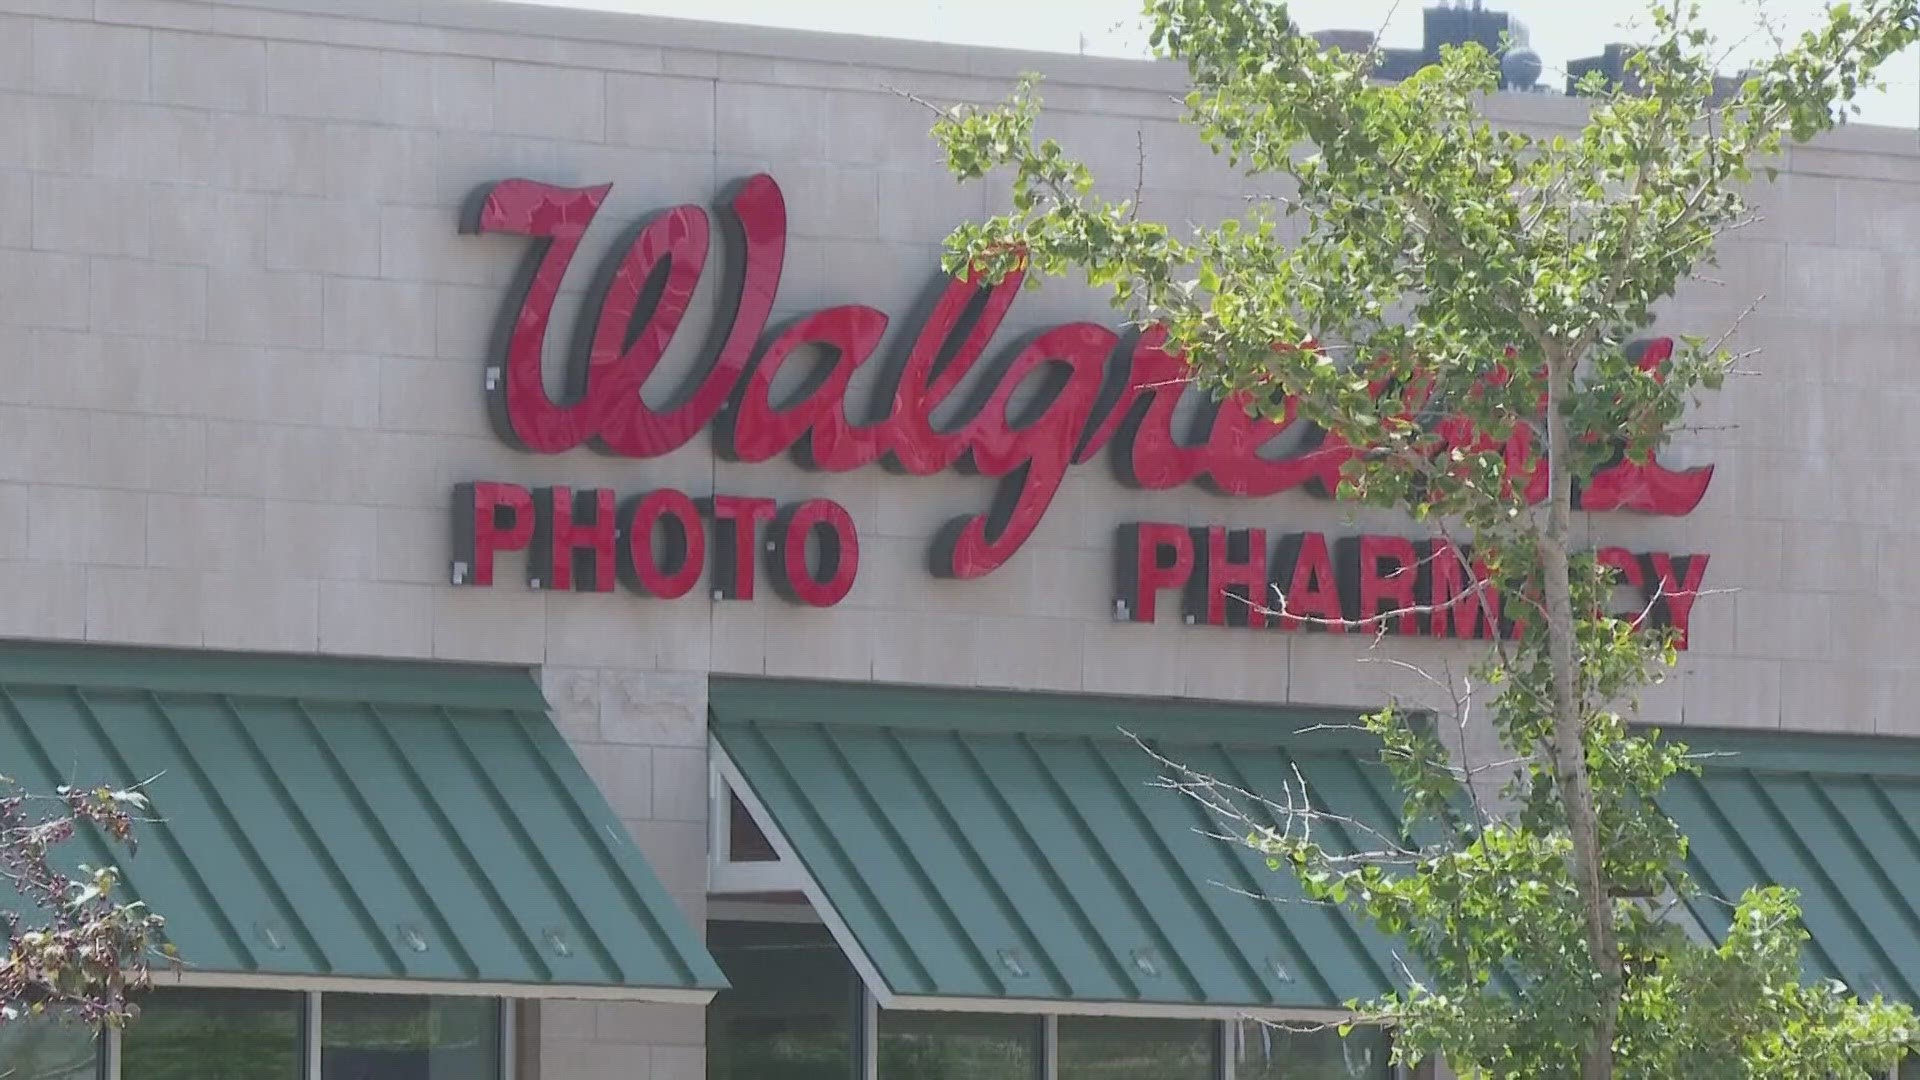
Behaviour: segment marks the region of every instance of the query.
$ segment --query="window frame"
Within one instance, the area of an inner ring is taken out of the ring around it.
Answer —
[[[756,820],[775,850],[777,858],[769,861],[734,861],[731,849],[734,799],[737,791],[716,759],[709,767],[708,848],[708,894],[717,896],[804,892],[808,879],[780,840]],[[752,803],[744,796],[740,802],[752,813]]]
[[[1148,1006],[1114,1008],[1091,1004],[1078,1008],[1066,1003],[1047,1009],[1006,1009],[1003,1004],[982,999],[964,999],[942,1003],[936,999],[918,998],[911,1003],[887,1008],[873,990],[873,983],[839,943],[840,937],[819,919],[816,905],[813,919],[724,916],[709,911],[707,940],[720,956],[727,949],[717,925],[763,926],[809,923],[832,939],[853,999],[851,1013],[845,1021],[851,1080],[879,1080],[879,1033],[887,1013],[971,1013],[1040,1021],[1033,1080],[1060,1080],[1060,1027],[1063,1018],[1096,1017],[1128,1017],[1176,1020],[1207,1025],[1214,1054],[1208,1080],[1236,1080],[1235,1028],[1258,1013],[1223,1009],[1158,1011]],[[1430,1080],[1435,1072],[1429,1063],[1414,1067],[1391,1063],[1384,1074],[1387,1080]],[[712,1010],[721,998],[708,1006],[707,1035],[712,1038]],[[1331,1022],[1339,1017],[1329,1014],[1319,1018]],[[716,795],[727,792],[725,786],[717,786]],[[1386,1035],[1391,1046],[1392,1031]]]
[[[1202,1025],[1211,1058],[1211,1067],[1207,1072],[1208,1080],[1233,1080],[1236,1064],[1229,1050],[1230,1027],[1240,1021],[1217,1018],[1139,1015],[1118,1016],[1093,1013],[1066,1013],[1056,1015],[1053,1033],[1054,1051],[1047,1066],[1057,1070],[1059,1066],[1061,1026],[1077,1021],[1107,1021],[1106,1027],[1124,1026],[1130,1021],[1173,1024],[1183,1028],[1187,1025]],[[1041,1080],[1058,1080],[1056,1072],[1042,1075]],[[1096,1037],[1093,1042],[1105,1042],[1104,1037]]]
[[[324,1000],[328,992],[286,987],[303,994],[300,1034],[303,1061],[302,1080],[321,1080],[322,1031],[325,1017]],[[493,1003],[498,1020],[499,1059],[501,1066],[498,1080],[517,1080],[519,1011],[514,998],[486,997]],[[122,1080],[121,1028],[108,1028],[100,1042],[97,1075],[101,1080]],[[246,990],[272,990],[264,987],[245,987]]]
[[[861,1004],[856,1013],[855,1076],[863,1080],[877,1080],[878,1059],[877,1048],[878,1019],[881,1011],[876,996],[862,983]],[[1040,1015],[1042,1022],[1037,1058],[1036,1080],[1059,1080],[1059,1024],[1063,1017],[1103,1014],[1049,1012]],[[1241,1022],[1241,1017],[1226,1018],[1201,1018],[1196,1021],[1211,1026],[1215,1051],[1211,1080],[1236,1080],[1237,1063],[1233,1053],[1233,1026]],[[1432,1074],[1426,1066],[1414,1067],[1392,1064],[1388,1075],[1394,1080],[1410,1080]],[[899,1011],[914,1012],[930,1010],[908,1009]]]

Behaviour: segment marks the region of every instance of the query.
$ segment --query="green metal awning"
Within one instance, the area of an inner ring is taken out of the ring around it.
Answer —
[[[1810,975],[1841,980],[1859,994],[1877,993],[1920,1005],[1920,741],[1879,737],[1681,730],[1667,734],[1702,756],[1703,776],[1675,778],[1659,802],[1689,836],[1689,869],[1706,894],[1689,902],[1695,922],[1715,940],[1723,940],[1734,900],[1755,883],[1776,883],[1798,890],[1809,941],[1802,956]]]
[[[1317,807],[1391,828],[1399,798],[1365,742],[1346,731],[1299,731],[1328,718],[1296,711],[829,685],[716,680],[710,692],[718,760],[783,855],[802,863],[816,904],[883,1007],[1165,1015],[1318,1012],[1389,989],[1398,968],[1384,939],[1329,908],[1302,903],[1290,873],[1270,871],[1261,855],[1206,836],[1220,828],[1193,799],[1153,786],[1165,769],[1121,731],[1144,738],[1167,758],[1252,792],[1275,794],[1302,775]],[[1354,840],[1330,826],[1325,841],[1335,849]]]
[[[107,849],[91,836],[73,845],[76,860],[119,864],[132,893],[167,919],[167,935],[185,961],[185,979],[213,984],[367,988],[390,982],[418,992],[704,1001],[725,984],[717,967],[550,721],[529,673],[459,667],[148,653],[110,648],[0,647],[0,771],[42,794],[64,783],[127,785],[146,780],[157,823],[140,828],[137,855]]]

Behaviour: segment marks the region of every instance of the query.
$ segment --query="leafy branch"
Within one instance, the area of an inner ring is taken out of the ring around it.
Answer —
[[[121,1025],[134,1014],[133,996],[150,984],[150,964],[173,962],[173,946],[163,943],[164,920],[140,902],[125,899],[120,872],[113,866],[78,865],[70,874],[57,856],[59,848],[87,834],[102,844],[122,845],[130,856],[135,851],[137,826],[150,807],[143,789],[63,786],[52,797],[31,795],[10,779],[0,779],[0,880],[12,889],[19,902],[0,908],[0,922],[8,937],[5,957],[0,958],[0,1024],[47,1016],[92,1027]]]
[[[1681,284],[1713,261],[1717,239],[1754,218],[1743,193],[1783,147],[1828,130],[1884,61],[1920,37],[1920,0],[1842,2],[1723,94],[1715,45],[1693,3],[1659,2],[1618,86],[1588,78],[1589,118],[1575,135],[1540,135],[1490,121],[1479,106],[1498,86],[1498,59],[1477,44],[1443,50],[1437,63],[1394,85],[1374,79],[1380,55],[1324,48],[1293,24],[1285,4],[1258,0],[1147,0],[1155,48],[1187,65],[1186,121],[1224,162],[1278,192],[1247,200],[1242,216],[1179,231],[1099,192],[1089,168],[1035,130],[1041,105],[1031,78],[996,108],[928,105],[951,171],[965,180],[1010,175],[1012,211],[952,233],[943,265],[986,281],[1081,274],[1135,324],[1156,327],[1202,388],[1271,420],[1303,421],[1349,449],[1337,494],[1461,531],[1484,568],[1464,567],[1462,596],[1386,614],[1412,617],[1475,601],[1494,632],[1486,657],[1463,679],[1431,680],[1456,715],[1457,762],[1430,724],[1392,703],[1363,719],[1403,795],[1404,827],[1437,821],[1441,840],[1417,846],[1311,804],[1303,781],[1264,799],[1164,762],[1166,782],[1301,879],[1311,898],[1343,905],[1406,943],[1409,984],[1355,1012],[1397,1026],[1396,1055],[1437,1057],[1488,1076],[1853,1076],[1888,1067],[1916,1031],[1907,1008],[1800,982],[1795,960],[1802,937],[1790,894],[1763,888],[1742,897],[1721,947],[1694,943],[1649,898],[1690,896],[1685,839],[1657,802],[1667,780],[1696,768],[1683,747],[1635,724],[1635,696],[1675,663],[1675,640],[1646,626],[1653,603],[1677,598],[1664,584],[1638,616],[1612,611],[1615,576],[1579,545],[1574,496],[1612,463],[1648,464],[1699,392],[1717,390],[1739,359],[1720,337],[1683,337],[1671,352],[1640,357],[1630,346]],[[1497,806],[1481,800],[1466,753],[1468,724],[1490,724],[1511,774]],[[1278,593],[1266,612],[1290,626],[1313,622]],[[1363,850],[1327,848],[1320,837],[1368,828]],[[1297,240],[1282,242],[1280,215],[1298,221]],[[1518,632],[1501,634],[1496,594]]]

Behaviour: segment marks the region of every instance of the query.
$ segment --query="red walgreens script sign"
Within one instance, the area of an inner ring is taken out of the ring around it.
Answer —
[[[639,393],[679,330],[714,245],[714,221],[703,207],[684,204],[648,219],[596,287],[601,304],[567,368],[563,401],[546,391],[546,340],[562,282],[612,186],[569,188],[515,179],[484,189],[469,208],[464,231],[527,236],[535,241],[521,289],[511,300],[485,386],[499,437],[531,453],[560,454],[583,445],[639,460],[674,452],[710,427],[719,455],[751,463],[789,454],[810,469],[843,473],[876,463],[915,476],[959,468],[1001,480],[992,507],[951,521],[933,541],[928,566],[939,577],[980,578],[1006,563],[1036,530],[1069,470],[1106,452],[1121,482],[1151,490],[1198,483],[1228,497],[1261,497],[1298,489],[1330,496],[1354,448],[1293,418],[1255,419],[1238,397],[1217,404],[1200,442],[1176,436],[1175,411],[1186,370],[1156,329],[1127,342],[1108,326],[1076,321],[1038,333],[1004,361],[963,422],[941,427],[932,418],[983,361],[1022,284],[1018,273],[990,288],[954,279],[893,362],[889,397],[856,422],[847,394],[854,373],[878,354],[891,318],[875,308],[847,304],[810,313],[766,337],[785,262],[787,223],[783,194],[769,175],[739,183],[720,216],[729,250],[721,299],[731,310],[690,390],[670,407],[655,409]],[[618,581],[647,596],[685,596],[711,558],[715,598],[752,598],[761,530],[767,529],[765,568],[783,596],[820,607],[841,601],[858,573],[858,532],[843,507],[821,499],[782,508],[770,500],[656,491],[620,503],[611,491],[472,482],[455,489],[455,584],[490,586],[497,552],[527,549],[531,587],[610,592]],[[1288,594],[1290,613],[1358,621],[1467,588],[1426,543],[1381,536],[1330,545],[1319,533],[1285,534],[1270,551],[1264,532],[1143,523],[1122,528],[1117,617],[1151,622],[1158,589],[1186,589],[1192,623],[1297,627],[1299,618],[1264,618],[1257,603],[1275,587]],[[1619,459],[1576,493],[1581,508],[1684,516],[1704,497],[1713,469],[1674,470]],[[1708,559],[1606,550],[1602,555],[1646,591],[1654,620],[1683,629]],[[827,346],[836,361],[798,402],[776,408],[769,395],[782,364],[811,346]],[[1484,637],[1515,627],[1478,603],[1476,617],[1404,616],[1389,631]],[[1040,368],[1052,366],[1059,388],[1037,417],[1010,418],[1015,389]],[[1641,362],[1654,370],[1671,354],[1671,342],[1653,342]],[[1503,447],[1516,467],[1531,451],[1524,431]],[[1458,423],[1449,437],[1493,447]],[[1305,448],[1286,453],[1262,453],[1283,437]],[[1544,475],[1528,481],[1530,497],[1544,496]]]

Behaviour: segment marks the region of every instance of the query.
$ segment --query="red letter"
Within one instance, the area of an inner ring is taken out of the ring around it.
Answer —
[[[1394,632],[1401,634],[1418,633],[1414,616],[1405,610],[1416,606],[1417,558],[1412,541],[1407,538],[1369,535],[1359,538],[1357,545],[1359,615],[1363,632],[1376,633],[1383,629],[1379,619],[1384,601],[1387,610],[1402,612],[1394,618]]]
[[[892,410],[884,421],[868,429],[853,429],[849,438],[874,438],[886,453],[890,466],[913,475],[932,475],[952,465],[966,448],[960,432],[941,432],[933,426],[932,413],[960,386],[984,351],[1017,295],[1024,274],[1016,270],[987,291],[978,288],[971,278],[956,277],[947,286],[913,346],[897,379]],[[949,341],[969,310],[978,309],[978,316],[958,343]]]
[[[1687,649],[1691,610],[1698,596],[1710,556],[1703,554],[1688,556],[1677,560],[1665,553],[1653,553],[1650,558],[1658,582],[1659,596],[1654,612],[1658,624],[1670,626],[1675,632],[1674,641],[1677,649]]]
[[[1636,630],[1642,625],[1646,607],[1645,574],[1641,558],[1623,547],[1606,547],[1599,549],[1596,555],[1597,562],[1602,566],[1618,570],[1620,582],[1630,587],[1637,598],[1636,606],[1629,616],[1630,623]]]
[[[569,487],[556,486],[535,491],[536,525],[529,562],[530,585],[536,589],[544,587],[565,591],[574,589],[577,569],[580,591],[606,592],[613,590],[615,559],[615,496],[611,489],[596,489],[575,494]]]
[[[1292,429],[1297,420],[1297,404],[1288,401],[1279,420],[1256,417],[1246,411],[1247,395],[1237,394],[1215,407],[1205,445],[1182,444],[1175,430],[1179,402],[1192,374],[1184,357],[1166,352],[1167,329],[1156,324],[1143,333],[1131,355],[1124,390],[1096,427],[1086,433],[1074,461],[1087,462],[1112,440],[1114,447],[1114,466],[1123,483],[1152,490],[1173,488],[1204,477],[1215,491],[1234,496],[1255,497],[1280,493],[1312,481],[1330,494],[1336,489],[1343,465],[1355,451],[1333,436],[1321,436],[1316,446],[1283,455],[1261,456],[1260,450]],[[1382,384],[1375,384],[1373,392],[1377,397]]]
[[[703,271],[710,247],[708,214],[697,206],[679,206],[655,217],[635,237],[608,282],[589,352],[585,386],[595,411],[596,444],[622,456],[650,457],[675,448],[659,444],[653,416],[639,394],[678,330]],[[667,270],[651,309],[639,311],[639,303],[665,261]],[[645,319],[644,326],[635,327],[636,316]]]
[[[973,419],[962,429],[963,467],[1003,480],[992,511],[951,521],[934,547],[931,568],[938,577],[979,578],[1004,564],[1035,531],[1056,494],[1099,395],[1106,363],[1117,341],[1117,334],[1093,324],[1077,323],[1058,327],[1041,335],[1015,357]],[[1048,375],[1056,366],[1066,368],[1067,376],[1038,418],[1017,426],[1010,414],[1012,396],[1037,369]]]
[[[1713,466],[1673,472],[1660,466],[1655,455],[1650,452],[1646,464],[1636,464],[1625,458],[1593,475],[1577,493],[1579,508],[1590,511],[1629,510],[1653,514],[1679,516],[1691,513],[1704,497],[1714,472]],[[1660,338],[1648,344],[1639,361],[1640,369],[1655,372],[1671,358],[1674,346],[1671,338]]]
[[[1306,619],[1309,627],[1345,634],[1347,628],[1326,537],[1318,532],[1291,535],[1282,539],[1280,564],[1292,566],[1290,581],[1284,596],[1285,615],[1280,620],[1281,629],[1296,630]]]
[[[1242,391],[1225,398],[1216,409],[1208,442],[1208,485],[1222,494],[1245,497],[1261,497],[1288,491],[1314,480],[1329,490],[1337,487],[1340,469],[1348,455],[1324,445],[1275,457],[1262,457],[1260,451],[1269,443],[1291,431],[1298,419],[1298,399],[1287,397],[1278,420],[1252,414],[1247,407],[1258,399],[1250,392]],[[1276,345],[1275,352],[1320,351],[1317,345],[1300,346]]]
[[[535,518],[532,496],[525,487],[503,483],[481,482],[460,484],[455,487],[453,503],[455,551],[452,579],[454,584],[491,587],[494,576],[494,558],[497,552],[525,550],[534,534]]]
[[[802,451],[805,464],[832,472],[851,471],[876,459],[880,449],[876,439],[855,439],[845,411],[846,388],[854,372],[870,358],[888,326],[888,316],[874,308],[849,306],[826,309],[802,319],[771,343],[742,385],[734,407],[722,416],[716,430],[718,448],[724,457],[747,462],[766,461],[802,443],[803,436],[811,436]],[[785,409],[775,410],[770,399],[771,387],[782,366],[795,351],[809,345],[823,346],[836,352],[831,372],[805,399]]]
[[[715,520],[716,543],[715,547],[714,588],[720,599],[752,600],[754,596],[754,570],[758,523],[775,517],[776,503],[770,499],[715,495],[710,500],[711,513]]]
[[[1115,617],[1127,621],[1153,623],[1157,613],[1157,592],[1162,589],[1185,587],[1194,569],[1194,553],[1191,535],[1182,526],[1160,523],[1139,523],[1120,526],[1119,533],[1120,608]]]
[[[1319,449],[1272,459],[1260,455],[1261,448],[1291,431],[1297,419],[1297,404],[1289,398],[1281,419],[1275,420],[1255,416],[1248,411],[1249,396],[1241,392],[1219,404],[1208,442],[1208,486],[1223,494],[1242,497],[1263,497],[1295,489],[1310,480],[1332,475],[1336,486],[1339,461],[1334,461],[1332,474],[1326,470],[1330,455]]]
[[[582,238],[611,187],[568,189],[521,180],[505,181],[490,189],[468,231],[515,233],[546,241],[507,337],[505,363],[487,374],[496,427],[505,440],[538,453],[559,453],[593,437],[611,452],[632,457],[656,457],[684,445],[719,412],[743,373],[775,299],[784,259],[786,218],[783,199],[772,177],[761,175],[747,180],[731,206],[742,240],[730,328],[697,388],[674,406],[656,414],[638,393],[675,333],[702,273],[709,244],[709,220],[701,208],[683,205],[658,217],[637,235],[610,278],[585,363],[567,372],[568,404],[555,406],[544,389],[543,354],[555,300]],[[653,308],[637,310],[662,261],[669,264]]]
[[[732,201],[732,214],[739,231],[737,248],[741,265],[734,267],[735,285],[726,291],[734,300],[727,334],[697,388],[670,407],[657,413],[647,407],[636,392],[624,403],[634,417],[633,427],[607,433],[608,448],[629,456],[654,457],[684,446],[719,413],[741,378],[764,329],[780,283],[784,260],[787,220],[783,196],[773,178],[762,173],[746,180]]]
[[[783,511],[774,529],[773,552],[769,562],[777,592],[789,600],[821,608],[835,606],[848,595],[856,579],[859,557],[859,543],[853,522],[846,509],[827,499],[814,499]],[[820,555],[817,575],[810,567],[807,555],[808,539],[818,534]]]
[[[496,432],[507,443],[537,453],[559,453],[578,445],[597,431],[597,406],[583,371],[571,376],[572,401],[557,407],[546,394],[543,372],[544,345],[556,297],[583,236],[609,192],[610,186],[570,189],[524,180],[507,180],[491,187],[480,204],[477,215],[463,223],[463,231],[508,233],[533,237],[543,242],[537,264],[527,281],[505,345],[502,366],[488,369],[486,381]]]
[[[1132,353],[1126,389],[1098,429],[1088,435],[1079,460],[1086,460],[1111,438],[1115,438],[1114,467],[1123,483],[1151,490],[1171,489],[1192,481],[1205,472],[1210,454],[1207,447],[1178,444],[1173,430],[1175,411],[1190,374],[1184,358],[1165,352],[1166,331],[1156,325],[1143,334]],[[1138,402],[1142,395],[1149,399],[1144,406]]]
[[[662,489],[630,501],[621,514],[621,529],[627,542],[621,552],[621,572],[631,590],[665,599],[673,599],[686,595],[697,582],[705,560],[706,545],[705,530],[693,500],[678,490]],[[655,527],[664,527],[665,535],[662,544],[654,544]]]
[[[1203,564],[1197,561],[1196,588],[1203,598],[1204,609],[1193,613],[1210,625],[1262,628],[1268,624],[1268,611],[1273,605],[1267,574],[1267,536],[1263,529],[1228,530],[1218,525],[1205,530],[1206,557]]]

